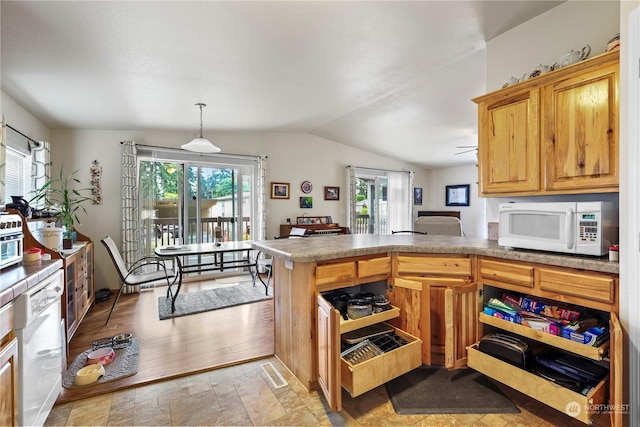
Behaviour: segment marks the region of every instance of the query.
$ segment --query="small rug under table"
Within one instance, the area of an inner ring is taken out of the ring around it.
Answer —
[[[134,375],[138,372],[138,362],[141,342],[140,338],[133,338],[130,345],[124,348],[115,350],[116,357],[111,363],[105,366],[105,375],[101,376],[97,381],[87,385],[79,386],[74,383],[76,373],[86,365],[88,356],[94,349],[88,349],[76,357],[67,371],[63,375],[62,383],[63,387],[70,389],[84,388],[99,384]]]
[[[520,411],[501,390],[484,375],[469,368],[450,371],[442,367],[432,367],[424,365],[386,383],[386,388],[396,413],[403,415],[412,414],[450,414],[519,413]]]
[[[268,293],[273,288],[266,289],[258,280],[255,284],[251,280],[238,283],[234,285],[194,292],[180,292],[175,302],[175,312],[171,313],[171,299],[164,297],[159,297],[158,302],[159,318],[162,320],[230,307],[271,299],[273,298],[272,294]]]

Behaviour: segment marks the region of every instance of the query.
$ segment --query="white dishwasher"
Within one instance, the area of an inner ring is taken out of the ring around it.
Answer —
[[[60,327],[61,313],[61,297],[63,290],[63,270],[58,270],[19,296],[14,302],[14,323],[15,333],[18,340],[18,371],[19,401],[18,421],[21,426],[42,426],[61,391],[63,354],[66,350],[62,345],[62,332]]]

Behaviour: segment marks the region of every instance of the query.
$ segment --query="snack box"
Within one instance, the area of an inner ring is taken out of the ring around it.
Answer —
[[[512,305],[516,305],[527,311],[547,317],[558,319],[573,321],[579,319],[580,313],[569,309],[545,303],[526,297],[519,297],[508,294],[503,294],[502,299],[505,303]]]
[[[514,323],[522,324],[522,316],[518,313],[514,314],[510,313],[490,307],[485,305],[483,310],[484,314]]]

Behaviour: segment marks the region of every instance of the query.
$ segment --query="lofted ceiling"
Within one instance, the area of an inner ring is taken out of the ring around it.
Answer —
[[[203,114],[204,132],[303,132],[429,168],[434,168],[476,163],[474,152],[457,155],[459,146],[476,145],[477,111],[470,99],[485,92],[485,49],[486,41],[562,3],[558,1],[254,1],[125,1],[1,1],[1,89],[51,129],[178,130],[198,131],[199,123],[198,101],[208,104]]]

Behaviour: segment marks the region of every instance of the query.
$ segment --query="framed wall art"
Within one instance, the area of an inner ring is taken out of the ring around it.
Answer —
[[[422,205],[423,193],[423,189],[421,188],[415,187],[414,190],[414,205]]]
[[[304,196],[299,198],[300,208],[312,208],[313,206],[313,198],[310,196]]]
[[[339,200],[339,187],[328,186],[324,186],[324,199],[327,200]]]
[[[271,199],[290,199],[290,183],[275,182],[271,182]]]
[[[446,206],[469,206],[469,196],[470,184],[465,184],[463,185],[452,185],[446,186]]]

